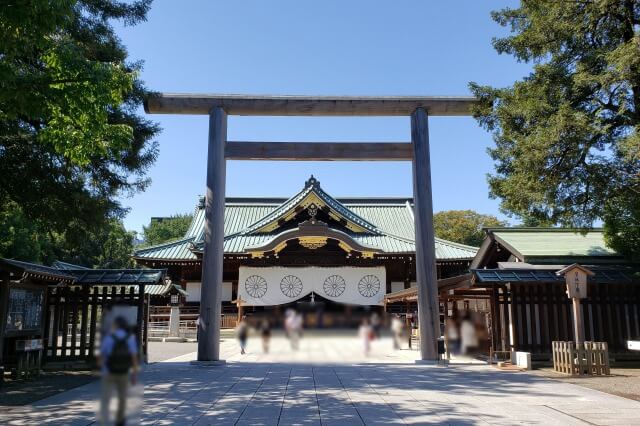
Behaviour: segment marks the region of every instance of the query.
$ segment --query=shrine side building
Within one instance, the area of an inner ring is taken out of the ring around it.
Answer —
[[[236,313],[238,301],[250,311],[308,301],[337,305],[383,306],[385,295],[413,287],[416,283],[415,254],[414,206],[412,198],[335,198],[323,190],[319,181],[312,176],[298,193],[289,198],[227,198],[225,207],[224,266],[222,289],[223,313]],[[135,251],[134,258],[137,264],[152,268],[165,268],[173,283],[180,283],[187,292],[186,303],[197,305],[200,299],[201,264],[204,241],[204,203],[202,198],[196,207],[192,222],[184,237],[179,240]],[[436,238],[437,272],[439,279],[466,274],[478,248]]]

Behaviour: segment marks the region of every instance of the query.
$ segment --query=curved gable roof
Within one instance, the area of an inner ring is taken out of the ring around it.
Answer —
[[[281,219],[291,214],[290,221],[301,209],[295,210],[307,196],[312,195],[323,201],[332,212],[359,227],[357,231],[347,228],[345,233],[360,245],[366,247],[375,247],[380,253],[415,253],[415,233],[412,200],[405,198],[333,198],[321,189],[316,179],[312,177],[298,194],[288,199],[280,198],[227,198],[225,207],[224,230],[224,252],[228,254],[239,254],[247,252],[247,248],[261,246],[278,236],[282,232],[277,225]],[[204,204],[201,200],[196,209],[192,223],[183,239],[136,251],[134,257],[139,259],[196,260],[196,253],[203,249],[204,231]],[[440,260],[451,260],[472,259],[476,254],[477,248],[435,238],[436,257]],[[264,228],[269,224],[277,224],[271,231]]]
[[[320,182],[312,176],[305,183],[305,187],[298,193],[283,203],[276,209],[269,214],[252,224],[246,229],[242,231],[243,235],[258,233],[272,232],[280,226],[281,221],[287,221],[293,219],[300,210],[314,203],[318,207],[327,206],[330,210],[329,215],[334,219],[339,221],[343,219],[348,230],[356,232],[379,234],[381,233],[376,226],[361,217],[346,207],[321,189]]]

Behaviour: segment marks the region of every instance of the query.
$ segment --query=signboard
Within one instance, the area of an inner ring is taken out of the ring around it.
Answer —
[[[635,341],[629,340],[628,342],[627,340],[628,348],[629,350],[633,350],[640,351],[640,340]]]
[[[35,289],[11,287],[9,292],[9,296],[6,327],[5,332],[25,332],[30,331],[37,332],[41,330],[44,298],[44,289]]]
[[[43,339],[30,339],[26,340],[18,340],[16,343],[16,351],[22,351],[26,352],[30,351],[41,350],[43,349]]]
[[[588,277],[586,272],[578,268],[574,268],[573,270],[569,271],[565,274],[565,279],[567,287],[567,294],[569,298],[573,298],[582,299],[587,297],[587,285]]]

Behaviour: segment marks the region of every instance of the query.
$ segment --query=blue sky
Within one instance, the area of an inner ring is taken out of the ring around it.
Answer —
[[[146,23],[133,27],[117,27],[118,33],[129,50],[131,60],[145,61],[142,77],[150,89],[168,92],[336,95],[469,95],[469,81],[505,87],[528,73],[529,67],[492,50],[491,39],[506,32],[490,19],[490,10],[517,5],[512,1],[363,1],[357,0],[187,1],[155,0]],[[300,190],[310,174],[314,174],[329,193],[335,196],[412,196],[410,163],[298,162],[231,162],[227,163],[227,196],[289,196]],[[150,115],[164,130],[159,136],[160,155],[149,174],[153,182],[147,190],[121,202],[131,209],[125,220],[126,228],[138,231],[153,217],[193,211],[198,195],[204,193],[207,132],[207,116]],[[494,168],[486,150],[492,144],[491,137],[470,117],[435,117],[430,119],[432,174],[435,210],[468,209],[499,215],[499,201],[489,199],[486,175]],[[229,117],[229,140],[300,141],[409,141],[409,118]]]

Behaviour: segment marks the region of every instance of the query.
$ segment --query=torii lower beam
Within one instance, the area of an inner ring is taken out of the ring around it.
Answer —
[[[145,99],[145,112],[150,113],[179,114],[201,114],[210,116],[205,217],[205,243],[203,257],[201,309],[201,323],[205,325],[199,336],[198,361],[219,363],[219,342],[223,248],[223,230],[225,191],[225,158],[248,159],[295,159],[299,156],[305,156],[309,159],[386,160],[413,160],[414,209],[416,233],[416,261],[421,349],[421,360],[435,361],[437,357],[437,339],[439,335],[439,316],[434,235],[433,230],[432,198],[428,130],[428,116],[468,116],[478,99],[470,97],[334,97],[164,94],[156,93]],[[411,116],[412,150],[405,146],[399,147],[400,153],[388,154],[382,146],[371,148],[369,153],[356,154],[353,147],[339,147],[328,145],[334,152],[329,155],[319,153],[316,147],[291,148],[299,151],[291,155],[271,143],[262,143],[262,147],[238,141],[228,149],[226,143],[227,115],[279,116]],[[393,155],[399,158],[384,158]]]

